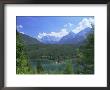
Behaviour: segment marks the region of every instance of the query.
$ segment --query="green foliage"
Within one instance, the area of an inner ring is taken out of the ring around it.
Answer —
[[[73,56],[72,52],[73,54],[74,52],[74,45],[40,45],[36,44],[38,45],[28,45],[26,46],[27,50],[28,51],[26,51],[30,59],[39,59],[37,60],[42,59],[43,59],[42,57],[46,56],[44,59],[54,60],[58,60],[59,61],[67,59],[71,59]]]
[[[81,46],[79,48],[78,47],[76,51],[77,53],[77,60],[78,68],[76,73],[89,74],[93,74],[94,72],[94,33],[92,33],[88,35],[86,42],[86,44]],[[82,64],[83,68],[81,66]]]
[[[24,52],[24,47],[23,42],[18,33],[17,31],[16,34],[16,73],[19,74],[23,74],[30,73],[31,69],[30,71],[30,68],[29,64],[28,59]]]
[[[66,67],[64,73],[65,74],[72,74],[73,72],[73,66],[71,65],[73,65],[71,61],[72,60],[67,60],[66,63]]]

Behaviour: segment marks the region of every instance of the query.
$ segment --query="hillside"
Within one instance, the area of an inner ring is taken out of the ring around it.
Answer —
[[[36,39],[29,36],[25,34],[19,33],[19,34],[23,41],[25,45],[30,45],[37,44],[41,44],[41,42]]]

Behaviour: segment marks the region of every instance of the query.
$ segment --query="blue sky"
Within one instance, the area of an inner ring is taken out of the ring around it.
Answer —
[[[20,32],[28,35],[35,38],[37,37],[42,38],[43,36],[50,35],[61,37],[67,34],[71,31],[74,31],[72,32],[76,33],[80,32],[83,28],[87,27],[91,27],[90,26],[89,22],[93,22],[92,23],[94,22],[94,17],[92,16],[17,16],[16,19],[16,26],[18,31]]]

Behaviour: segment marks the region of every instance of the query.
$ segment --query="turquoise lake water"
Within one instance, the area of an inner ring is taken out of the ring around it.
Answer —
[[[39,62],[40,61],[41,64],[45,73],[51,73],[60,72],[58,73],[62,72],[61,73],[65,70],[66,66],[67,65],[63,62],[64,63],[59,63],[55,61],[49,60],[40,60],[42,61],[39,60],[31,60],[31,64],[33,69],[36,69],[37,65]],[[76,68],[77,70],[77,65],[73,62],[72,66],[75,72]]]

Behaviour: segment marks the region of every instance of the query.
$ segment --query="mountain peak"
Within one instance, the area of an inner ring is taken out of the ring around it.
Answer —
[[[62,38],[59,42],[61,44],[77,44],[84,41],[89,33],[92,32],[91,28],[88,27],[78,33],[76,34],[73,32],[71,32],[67,35]]]

